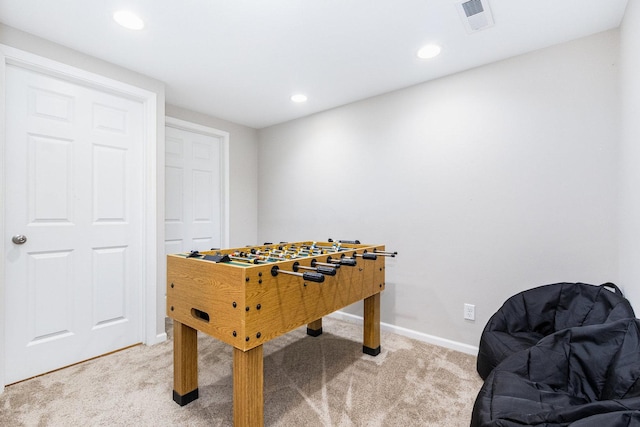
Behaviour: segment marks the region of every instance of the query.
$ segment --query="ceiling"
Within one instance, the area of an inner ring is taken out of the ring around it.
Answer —
[[[628,0],[489,0],[495,26],[468,34],[456,7],[457,0],[88,0],[0,0],[0,22],[10,26],[165,82],[167,103],[255,128],[265,127],[559,43],[619,27]],[[131,9],[145,21],[145,28],[139,32],[126,29],[113,22],[112,15],[118,9]],[[439,43],[443,52],[435,59],[425,60],[416,57],[417,50],[426,43]],[[297,91],[308,95],[308,102],[295,104],[288,98]]]

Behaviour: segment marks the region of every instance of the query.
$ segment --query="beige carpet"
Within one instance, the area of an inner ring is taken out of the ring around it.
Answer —
[[[265,405],[265,426],[468,426],[475,397],[482,384],[475,370],[475,357],[388,333],[382,333],[382,353],[375,358],[362,353],[361,326],[326,318],[323,326],[324,334],[317,338],[307,337],[303,327],[264,345]],[[183,407],[172,401],[172,340],[150,347],[138,346],[7,387],[0,397],[0,426],[232,426],[232,353],[230,347],[208,336],[199,334],[199,399]]]

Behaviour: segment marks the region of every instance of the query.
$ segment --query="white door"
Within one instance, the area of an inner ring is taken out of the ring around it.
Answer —
[[[6,113],[5,278],[5,336],[6,384],[17,381],[140,342],[142,337],[141,296],[143,287],[142,262],[142,234],[143,206],[142,199],[143,103],[8,64],[6,71]],[[12,241],[11,235],[24,235],[27,240],[22,245]]]
[[[165,253],[173,253],[208,250],[212,248],[220,248],[222,241],[221,213],[222,209],[221,170],[221,149],[223,136],[218,137],[167,126],[165,148]]]

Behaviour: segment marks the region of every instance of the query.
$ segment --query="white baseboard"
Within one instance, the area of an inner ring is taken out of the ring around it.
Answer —
[[[380,323],[381,330],[394,333],[403,336],[420,341],[450,349],[475,356],[478,354],[478,347],[443,338],[427,334],[413,330],[382,322]],[[336,311],[328,316],[329,317],[352,323],[363,324],[363,317],[340,311]]]
[[[145,343],[145,344],[150,346],[153,345],[158,344],[167,340],[167,336],[166,332],[162,332],[164,333],[157,334],[155,337],[155,339],[150,342]]]

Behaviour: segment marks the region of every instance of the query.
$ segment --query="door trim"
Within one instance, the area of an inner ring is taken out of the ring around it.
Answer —
[[[160,255],[159,237],[163,239],[163,233],[158,235],[159,216],[164,217],[164,212],[158,208],[158,171],[157,164],[158,153],[164,150],[164,141],[157,141],[157,94],[147,90],[18,49],[0,43],[0,121],[0,165],[5,165],[5,127],[6,113],[5,108],[6,66],[12,65],[28,69],[103,91],[115,93],[121,96],[141,102],[144,110],[143,181],[143,193],[145,197],[143,211],[142,249],[143,281],[140,312],[142,316],[139,334],[145,344],[150,345],[166,340],[166,333],[157,333],[158,318],[164,319],[164,312],[159,313],[158,259]],[[5,241],[0,246],[0,305],[5,303]],[[6,363],[4,349],[0,353],[0,393],[4,392]],[[0,200],[5,201],[6,168],[2,167],[0,174]],[[0,343],[5,343],[5,316],[3,308],[0,313]],[[5,210],[0,208],[0,222],[1,234],[5,239]]]
[[[179,119],[173,117],[165,116],[165,126],[200,134],[220,138],[222,142],[220,146],[220,181],[221,185],[220,204],[221,208],[220,215],[221,220],[220,223],[221,248],[229,247],[229,132],[223,131],[210,127]]]

